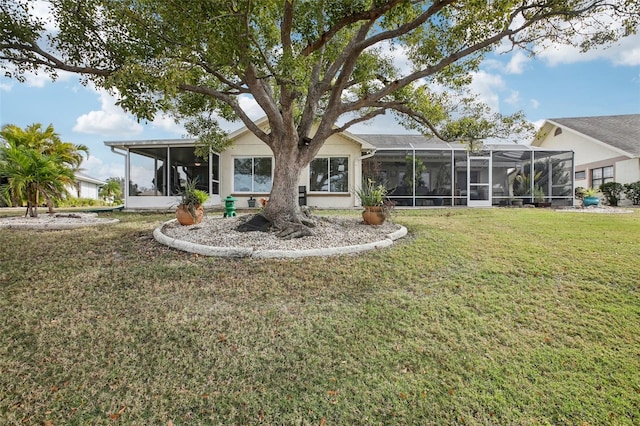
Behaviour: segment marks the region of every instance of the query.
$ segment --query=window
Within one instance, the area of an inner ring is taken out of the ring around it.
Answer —
[[[592,172],[592,177],[591,188],[599,188],[603,183],[612,182],[614,179],[614,170],[613,166],[607,166],[607,167],[592,169],[591,174]]]
[[[585,180],[586,178],[586,171],[576,171],[575,174],[575,180]]]
[[[271,191],[272,183],[272,157],[244,157],[244,158],[234,158],[234,192],[238,192],[267,193]]]
[[[310,173],[310,192],[348,192],[348,157],[320,157],[312,160],[309,167]]]

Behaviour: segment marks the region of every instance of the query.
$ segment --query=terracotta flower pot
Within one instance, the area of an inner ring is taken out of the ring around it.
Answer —
[[[190,225],[197,224],[201,222],[204,215],[204,211],[203,207],[199,205],[195,207],[195,217],[192,216],[187,206],[180,204],[176,211],[176,217],[178,221],[181,225]]]
[[[379,206],[364,206],[365,210],[362,212],[362,216],[365,223],[371,225],[380,225],[384,223],[386,217],[383,211],[383,207]]]

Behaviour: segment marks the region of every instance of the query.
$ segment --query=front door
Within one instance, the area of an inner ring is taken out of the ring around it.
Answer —
[[[471,207],[491,207],[491,157],[468,156],[467,179],[467,205]]]

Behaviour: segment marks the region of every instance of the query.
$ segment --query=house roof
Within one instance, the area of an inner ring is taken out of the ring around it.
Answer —
[[[427,137],[422,135],[408,134],[397,135],[375,134],[362,134],[357,136],[373,145],[377,150],[400,149],[405,149],[410,150],[414,149],[451,150],[458,150],[465,151],[468,149],[468,145],[464,143],[454,142],[446,142],[434,137]],[[512,143],[499,144],[501,143],[485,143],[482,147],[496,151],[530,151],[541,150],[541,148],[535,146]]]
[[[624,152],[633,157],[640,157],[640,114],[631,114],[629,115],[599,116],[592,117],[562,118],[548,119],[547,122],[563,128],[572,130],[593,139]]]
[[[89,183],[98,185],[102,185],[106,184],[106,182],[101,180],[84,175],[80,173],[76,172],[75,175],[75,180]]]
[[[437,138],[428,138],[422,135],[403,134],[401,135],[374,134],[358,134],[357,136],[361,139],[369,143],[378,149],[411,149],[416,148],[449,149],[458,145],[462,147],[460,144],[449,144]]]

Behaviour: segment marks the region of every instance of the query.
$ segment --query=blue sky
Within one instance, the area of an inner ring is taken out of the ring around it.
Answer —
[[[491,55],[483,64],[481,71],[474,74],[472,89],[495,110],[505,114],[520,110],[525,112],[528,120],[538,125],[546,118],[573,117],[640,113],[640,36],[634,36],[623,40],[613,47],[582,53],[571,47],[555,46],[542,51],[533,59],[519,51]],[[83,173],[101,180],[111,176],[124,176],[124,158],[112,153],[102,142],[110,140],[166,139],[181,138],[185,131],[169,118],[161,117],[150,123],[141,123],[115,106],[115,98],[104,91],[80,84],[76,76],[64,73],[55,83],[41,75],[29,75],[25,84],[0,76],[0,125],[13,124],[23,127],[35,123],[41,123],[45,126],[51,123],[64,141],[85,144],[90,148],[90,156],[83,164]],[[407,133],[404,129],[394,123],[390,117],[383,117],[368,125],[361,125],[350,130],[354,133]],[[242,101],[251,117],[258,118],[263,115],[249,97]],[[240,123],[229,123],[225,128],[231,131],[240,127]]]

